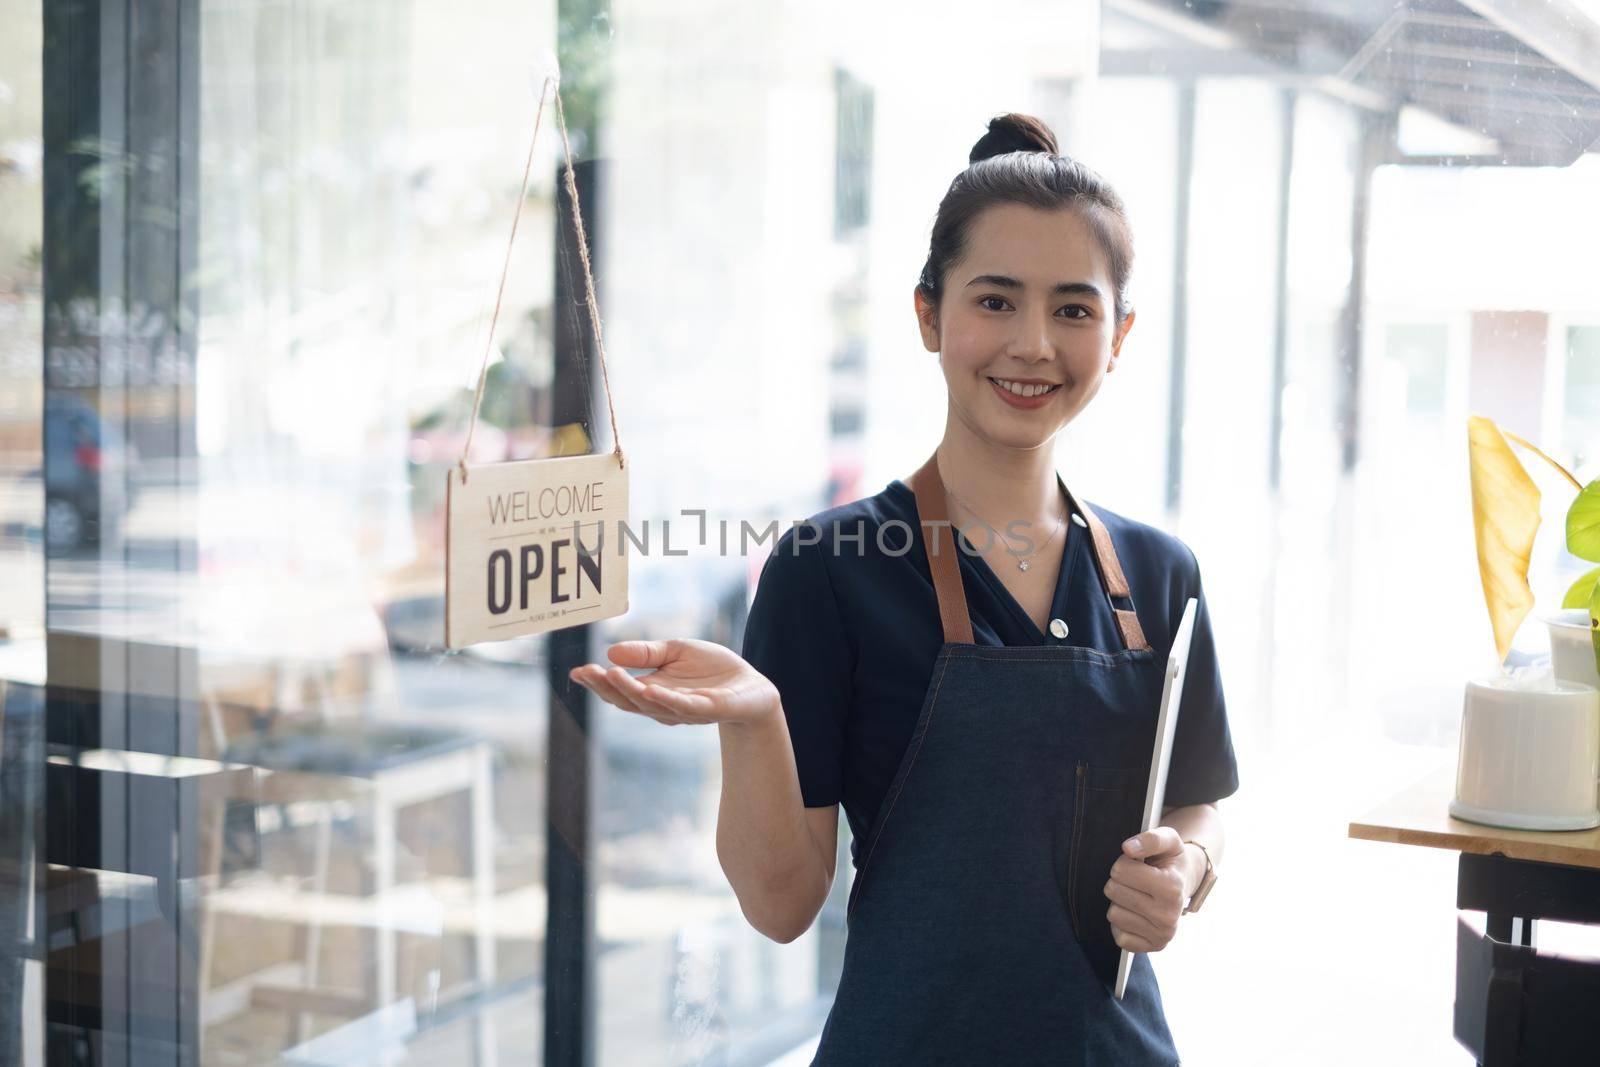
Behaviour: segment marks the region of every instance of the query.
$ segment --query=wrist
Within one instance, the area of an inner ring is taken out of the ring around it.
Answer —
[[[719,720],[719,725],[747,728],[753,728],[753,732],[768,732],[779,729],[786,731],[787,727],[780,696],[775,689],[767,697],[757,699],[750,711]]]
[[[780,695],[774,686],[768,697],[763,703],[755,718],[757,722],[774,725],[787,729],[786,722]]]
[[[1208,863],[1205,851],[1191,841],[1185,841],[1183,845],[1184,862],[1182,868],[1184,880],[1184,896],[1186,901],[1197,892],[1206,872]]]

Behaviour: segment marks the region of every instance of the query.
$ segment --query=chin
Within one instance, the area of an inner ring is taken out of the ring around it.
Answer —
[[[985,439],[998,446],[1019,450],[1030,450],[1046,445],[1058,434],[1065,424],[1052,419],[1048,423],[1038,422],[1033,425],[1022,425],[1020,420],[984,419],[979,421],[977,428]]]
[[[1062,427],[1055,427],[1048,434],[1041,436],[1034,434],[1024,436],[1015,432],[987,435],[992,443],[998,446],[1018,451],[1032,451],[1049,445]]]

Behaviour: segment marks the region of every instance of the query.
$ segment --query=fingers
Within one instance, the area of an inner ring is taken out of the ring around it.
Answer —
[[[710,723],[716,721],[717,701],[703,689],[683,690],[654,682],[655,672],[637,678],[621,665],[606,668],[590,663],[569,670],[571,680],[590,689],[609,703],[670,725]],[[648,642],[644,641],[622,642],[612,646],[611,659],[644,659],[656,655],[647,648],[624,649],[619,656],[615,651],[623,646],[673,646],[685,643],[676,639]],[[666,653],[669,660],[678,653],[673,648],[667,647]]]
[[[1139,952],[1159,951],[1175,936],[1182,909],[1182,875],[1172,866],[1157,867],[1124,855],[1113,864],[1110,877],[1103,888],[1103,893],[1111,903],[1107,915],[1112,925],[1114,938],[1120,947]]]
[[[1108,910],[1107,915],[1112,925],[1114,935],[1119,932],[1124,936],[1137,939],[1145,944],[1160,948],[1169,943],[1176,931],[1175,927],[1166,927],[1152,922],[1142,915],[1116,904],[1112,904]],[[1135,951],[1151,951],[1151,948],[1139,948]]]
[[[634,703],[642,713],[670,725],[678,725],[685,721],[676,710],[661,699],[662,694],[672,692],[662,687],[645,683],[631,675],[623,667],[612,667],[605,675],[607,681]]]
[[[1158,951],[1166,946],[1156,944],[1146,939],[1126,932],[1113,925],[1112,934],[1114,942],[1121,948],[1134,952],[1149,953]]]
[[[618,677],[632,679],[623,668],[612,668],[609,672],[594,664],[584,664],[569,671],[569,677],[575,682],[588,688],[602,699],[622,709],[661,721],[671,723],[675,722],[665,710],[646,704],[642,706],[624,687]]]
[[[613,663],[620,666],[638,668],[658,668],[681,653],[681,642],[675,639],[657,640],[632,640],[613,643],[607,650],[607,654]]]
[[[647,699],[678,716],[685,722],[711,722],[707,716],[716,703],[702,692],[680,690],[645,681],[643,685],[643,696]]]
[[[1110,880],[1157,900],[1164,905],[1180,904],[1183,893],[1183,874],[1176,865],[1157,866],[1122,856],[1114,862],[1110,871]]]
[[[569,677],[575,682],[589,689],[602,699],[625,710],[638,712],[639,708],[610,682],[606,672],[592,664],[584,664],[569,671]]]
[[[1155,860],[1165,857],[1181,854],[1182,846],[1181,837],[1175,828],[1168,826],[1160,826],[1138,834],[1123,843],[1123,854],[1145,860]]]
[[[1103,891],[1105,896],[1115,905],[1140,916],[1156,928],[1174,931],[1181,915],[1181,901],[1176,897],[1154,897],[1115,881],[1107,881]]]

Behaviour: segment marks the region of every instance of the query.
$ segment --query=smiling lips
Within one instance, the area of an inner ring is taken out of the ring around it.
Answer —
[[[1061,388],[1061,383],[1054,383],[1037,380],[1004,379],[989,377],[988,381],[1002,400],[1014,407],[1029,409],[1040,407],[1049,402],[1050,397]]]

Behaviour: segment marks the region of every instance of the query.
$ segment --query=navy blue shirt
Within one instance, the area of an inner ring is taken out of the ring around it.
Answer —
[[[744,633],[742,656],[775,684],[781,696],[806,807],[842,804],[857,844],[867,837],[920,713],[943,632],[911,487],[896,478],[876,495],[825,510],[782,534],[762,569]],[[1196,559],[1185,543],[1165,532],[1089,503],[1111,534],[1145,635],[1158,659],[1165,661],[1186,600],[1197,597],[1197,615],[1167,784],[1166,805],[1179,806],[1222,799],[1237,790],[1238,779],[1209,615]],[[956,554],[977,645],[1073,644],[1114,652],[1124,647],[1095,563],[1088,530],[1074,522],[1064,524],[1060,574],[1049,617],[1068,624],[1064,639],[1041,631],[970,542]]]

